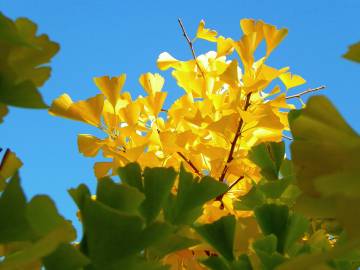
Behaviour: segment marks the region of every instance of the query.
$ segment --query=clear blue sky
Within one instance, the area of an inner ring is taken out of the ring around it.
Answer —
[[[272,24],[289,29],[289,35],[272,56],[271,64],[277,67],[289,65],[295,73],[301,74],[308,82],[303,88],[292,90],[293,93],[324,84],[327,86],[325,94],[331,99],[356,130],[360,132],[360,93],[359,84],[360,66],[341,58],[348,45],[360,40],[359,23],[360,1],[311,0],[299,1],[240,0],[234,1],[148,1],[65,0],[61,1],[12,0],[0,2],[0,10],[6,15],[12,18],[23,16],[28,17],[39,25],[40,32],[49,34],[51,39],[60,43],[61,49],[52,62],[53,71],[52,76],[41,91],[48,104],[62,93],[67,92],[76,100],[83,99],[96,94],[97,90],[92,81],[93,76],[128,74],[125,90],[131,91],[134,97],[142,92],[138,83],[139,74],[146,72],[157,72],[156,59],[161,52],[168,51],[176,57],[188,60],[191,56],[177,22],[178,17],[182,18],[189,33],[194,33],[201,18],[205,19],[207,26],[218,30],[223,36],[240,37],[239,19],[247,17],[261,19]],[[92,128],[81,123],[49,116],[46,111],[27,110],[11,108],[10,113],[0,127],[1,147],[9,147],[19,155],[24,163],[21,173],[24,188],[29,197],[39,193],[48,194],[54,198],[61,213],[70,219],[75,220],[75,206],[65,190],[85,181],[94,191],[96,182],[91,168],[95,160],[82,157],[77,150],[76,138],[78,133],[95,133]],[[170,92],[170,101],[182,93],[173,82],[168,82],[165,89]]]

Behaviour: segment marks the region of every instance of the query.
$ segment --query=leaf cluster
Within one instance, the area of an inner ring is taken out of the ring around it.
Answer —
[[[8,112],[7,106],[12,106],[28,108],[48,108],[44,102],[38,89],[46,82],[50,75],[52,69],[47,65],[51,58],[59,51],[59,45],[51,40],[46,34],[37,35],[37,25],[27,18],[19,18],[13,21],[0,13],[0,103],[0,122],[2,122],[3,118]]]

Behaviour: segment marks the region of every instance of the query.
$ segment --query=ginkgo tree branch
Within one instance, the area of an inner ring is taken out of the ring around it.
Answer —
[[[183,153],[179,152],[176,153],[190,166],[197,175],[202,176],[203,176],[199,169],[197,169],[197,168],[191,160],[187,158],[186,157]]]
[[[231,144],[231,146],[228,157],[226,161],[226,163],[224,167],[221,175],[219,179],[220,182],[224,182],[227,171],[229,167],[229,163],[233,160],[233,156],[238,139],[240,138],[241,132],[244,122],[243,118],[241,117],[233,140]],[[247,94],[245,103],[244,108],[243,110],[246,111],[250,105],[251,93],[251,92]]]
[[[183,35],[185,38],[190,48],[193,58],[203,77],[204,79],[205,77],[205,75],[197,60],[197,59],[193,45],[193,43],[190,39],[187,33],[183,24],[182,20],[179,17],[178,21],[180,26],[182,30]]]
[[[231,184],[225,192],[218,196],[215,200],[220,201],[222,201],[223,196],[227,194],[231,189],[243,179],[244,179],[244,176],[241,176]]]
[[[286,97],[286,99],[300,98],[301,96],[309,93],[318,91],[323,89],[327,87],[323,85],[315,88],[311,88],[299,93],[292,95]]]

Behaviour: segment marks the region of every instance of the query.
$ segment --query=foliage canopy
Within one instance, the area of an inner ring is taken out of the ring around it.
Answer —
[[[254,269],[327,269],[348,270],[360,267],[360,210],[356,207],[360,202],[360,136],[347,124],[328,99],[323,96],[313,96],[303,108],[297,110],[291,100],[315,89],[311,89],[295,95],[288,95],[288,90],[306,82],[299,75],[291,74],[288,67],[277,69],[264,63],[286,35],[287,31],[260,21],[245,19],[239,23],[244,35],[238,41],[218,35],[216,31],[205,28],[205,22],[201,21],[194,39],[190,40],[181,21],[179,21],[194,58],[186,61],[177,60],[168,53],[160,54],[157,63],[160,70],[173,69],[172,74],[185,93],[167,109],[163,107],[167,93],[162,90],[165,81],[160,74],[145,73],[138,79],[148,96],[133,99],[129,92],[122,92],[126,76],[111,77],[105,76],[93,79],[102,93],[86,100],[75,102],[66,93],[55,100],[49,110],[51,114],[87,123],[104,131],[105,139],[82,133],[78,138],[79,151],[85,156],[94,158],[100,151],[108,161],[96,163],[94,167],[98,182],[95,196],[84,184],[69,190],[69,194],[77,205],[82,226],[81,242],[75,242],[76,233],[71,223],[59,214],[54,203],[48,196],[38,195],[27,201],[21,187],[17,170],[23,165],[13,152],[7,150],[0,166],[0,269],[106,269],[196,269],[231,270]],[[44,66],[57,51],[59,46],[44,35],[36,36],[36,25],[27,19],[13,21],[0,14],[1,77],[0,94],[1,109],[8,105],[36,108],[46,108],[37,89],[48,79],[50,68]],[[193,44],[199,38],[216,44],[216,50],[196,56]],[[289,129],[292,135],[291,152],[292,161],[286,158],[283,137]],[[261,41],[266,45],[261,55]],[[113,180],[117,174],[121,180]]]

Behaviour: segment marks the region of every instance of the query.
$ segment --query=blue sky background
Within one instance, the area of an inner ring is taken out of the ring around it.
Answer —
[[[48,105],[54,99],[66,91],[75,100],[84,99],[99,93],[92,81],[93,76],[128,74],[124,90],[131,91],[133,97],[143,93],[138,83],[138,76],[145,72],[157,72],[156,59],[161,52],[168,51],[177,58],[190,59],[191,55],[177,22],[177,18],[182,18],[189,34],[193,36],[200,20],[205,19],[207,26],[216,30],[223,35],[238,38],[242,35],[238,24],[241,18],[250,18],[261,19],[272,24],[289,29],[289,35],[271,56],[270,64],[276,67],[290,66],[292,71],[303,76],[308,81],[307,85],[290,91],[295,94],[309,87],[315,87],[323,84],[327,86],[324,92],[336,105],[355,130],[360,131],[359,86],[360,65],[353,63],[341,58],[348,45],[360,40],[359,24],[360,0],[346,1],[325,0],[285,1],[248,0],[228,1],[110,1],[69,0],[57,1],[16,0],[0,1],[0,11],[13,19],[22,16],[28,17],[39,25],[39,32],[49,34],[51,39],[60,43],[61,49],[52,62],[53,72],[51,78],[41,90]],[[75,187],[83,182],[95,190],[96,181],[92,169],[94,160],[82,156],[78,153],[76,139],[78,133],[92,133],[96,132],[93,128],[82,123],[50,116],[46,111],[28,110],[11,108],[10,113],[0,127],[0,147],[10,147],[25,162],[21,172],[22,182],[28,197],[41,193],[50,195],[56,202],[60,212],[79,226],[75,216],[76,208],[66,190],[71,187]],[[164,88],[170,93],[169,101],[172,101],[183,92],[169,78]],[[204,52],[202,43],[196,45],[197,54]]]

